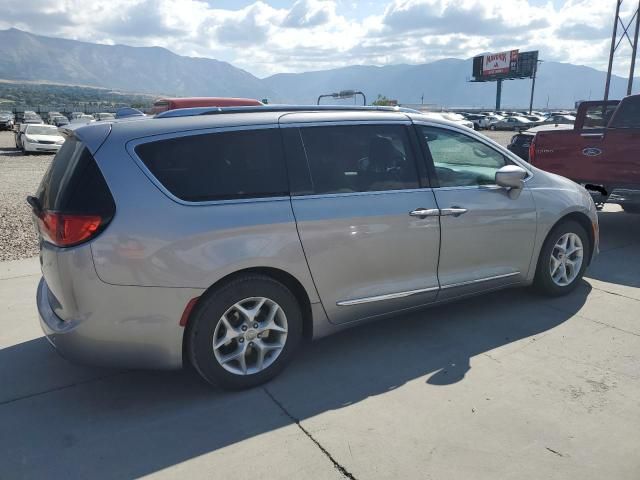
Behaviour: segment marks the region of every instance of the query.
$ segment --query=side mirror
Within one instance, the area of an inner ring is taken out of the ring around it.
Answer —
[[[499,186],[509,190],[509,197],[513,199],[517,198],[524,187],[524,179],[527,175],[527,171],[521,167],[516,165],[506,165],[498,170],[495,175],[495,183]]]

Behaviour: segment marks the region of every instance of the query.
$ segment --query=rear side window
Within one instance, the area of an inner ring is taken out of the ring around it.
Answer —
[[[304,127],[300,130],[309,165],[314,194],[340,193],[409,189],[419,187],[418,171],[410,145],[406,127],[402,125],[355,125],[351,126]]]
[[[179,137],[142,144],[135,148],[136,153],[151,172],[168,191],[180,199],[193,202],[230,199],[264,197],[288,195],[288,185],[280,137],[277,129],[259,129],[194,135]]]
[[[622,100],[612,120],[611,128],[640,128],[640,95],[628,97]]]
[[[36,195],[43,210],[55,212],[86,214],[86,213],[97,214],[109,217],[115,213],[115,204],[106,182],[93,157],[85,145],[74,137],[67,139],[55,157],[51,165],[45,174]]]
[[[602,129],[606,127],[613,113],[617,107],[617,103],[613,105],[594,105],[587,108],[584,119],[583,129]]]

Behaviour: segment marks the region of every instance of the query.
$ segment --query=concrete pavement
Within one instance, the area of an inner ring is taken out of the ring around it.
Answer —
[[[568,298],[546,299],[525,290],[506,291],[357,328],[306,347],[283,375],[263,388],[237,393],[212,391],[191,372],[151,372],[106,370],[73,365],[60,358],[41,336],[33,300],[40,271],[36,260],[0,263],[0,478],[125,478],[147,476],[162,478],[205,478],[510,479],[640,479],[640,216],[627,215],[610,206],[601,215],[602,251],[583,284]]]

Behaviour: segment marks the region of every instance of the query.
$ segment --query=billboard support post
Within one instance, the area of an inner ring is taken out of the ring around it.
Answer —
[[[537,71],[537,65],[539,61],[537,61],[534,67],[532,78],[531,94],[530,98],[529,111],[529,115],[533,114],[532,113],[533,104],[534,96],[535,86]]]
[[[533,79],[531,98],[532,103],[538,57],[538,51],[521,52],[517,50],[498,52],[480,55],[473,58],[473,63],[472,78],[469,82],[496,82],[496,110],[500,110],[501,106],[502,88],[504,80],[526,79],[530,78]]]

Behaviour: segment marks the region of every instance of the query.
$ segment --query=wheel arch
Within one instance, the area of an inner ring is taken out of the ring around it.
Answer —
[[[589,254],[587,258],[587,265],[590,265],[593,255],[593,250],[595,246],[595,234],[591,220],[585,213],[578,211],[572,211],[559,218],[550,228],[545,237],[543,244],[547,239],[551,232],[559,225],[564,222],[573,220],[584,228],[587,234],[589,241]]]
[[[309,341],[313,338],[313,322],[311,304],[308,293],[300,281],[295,277],[286,271],[272,267],[252,267],[233,272],[221,278],[205,290],[197,299],[188,313],[184,330],[182,343],[183,365],[188,364],[187,344],[189,336],[189,331],[193,324],[191,321],[197,311],[202,299],[209,295],[213,291],[243,275],[254,274],[258,274],[270,277],[286,286],[293,294],[298,301],[302,312],[303,328],[303,339]]]

